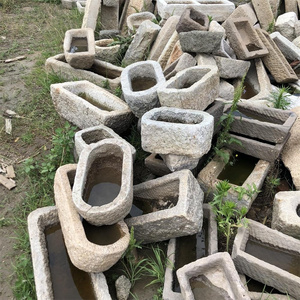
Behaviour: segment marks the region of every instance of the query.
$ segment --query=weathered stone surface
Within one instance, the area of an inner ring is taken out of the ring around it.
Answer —
[[[283,233],[298,239],[300,239],[300,218],[298,213],[300,206],[300,191],[287,191],[285,192],[280,192],[276,194],[274,200],[273,204],[272,223],[272,228],[277,230]]]
[[[122,275],[116,280],[115,284],[117,296],[118,300],[127,300],[130,294],[131,284],[129,280],[126,276]]]
[[[91,144],[93,144],[107,138],[113,138],[120,139],[126,142],[126,141],[111,129],[110,128],[106,126],[101,124],[101,125],[90,127],[87,128],[76,132],[74,138],[75,150],[78,158],[80,154],[85,147]],[[131,149],[133,157],[133,161],[135,159],[136,151],[134,147],[130,144],[128,143]]]
[[[292,41],[296,38],[295,31],[295,24],[298,20],[297,16],[295,12],[288,12],[279,16],[278,17],[275,24],[275,30],[277,31],[286,38],[290,41]]]
[[[222,32],[223,34],[223,38],[227,37],[226,36],[225,30],[217,21],[213,20],[209,23],[209,27],[208,31],[213,32]]]
[[[133,166],[132,155],[131,149],[127,143],[119,139],[106,139],[97,143],[87,146],[81,153],[79,160],[72,193],[73,202],[80,215],[90,223],[97,226],[114,224],[124,218],[130,211],[132,204]],[[110,182],[120,186],[120,190],[116,197],[107,200],[103,195],[104,199],[92,200],[92,204],[88,202],[93,186],[98,183],[92,183],[96,176],[100,182]]]
[[[269,286],[271,286],[285,294],[286,293],[292,297],[299,298],[300,290],[300,278],[291,273],[286,271],[279,267],[275,266],[276,262],[276,257],[272,264],[262,260],[255,256],[247,253],[246,245],[249,239],[253,239],[258,240],[260,244],[264,245],[285,253],[292,253],[298,256],[300,255],[300,241],[263,225],[248,218],[248,223],[247,228],[243,227],[240,227],[234,241],[232,256],[237,271]]]
[[[159,154],[152,153],[147,157],[146,157],[144,162],[146,167],[148,168],[151,173],[155,175],[160,177],[168,174],[171,173],[170,169],[168,168]]]
[[[162,157],[164,162],[170,171],[171,170],[172,172],[177,171],[179,171],[184,169],[188,169],[191,170],[197,167],[197,166],[199,162],[199,158],[195,158],[188,156],[183,155],[165,154],[167,155],[161,154],[161,158]]]
[[[225,100],[233,101],[234,93],[234,86],[226,81],[224,80],[220,80],[219,91],[219,97]]]
[[[169,57],[165,67],[164,70],[165,70],[174,62],[181,57],[184,53],[181,48],[180,42],[181,41],[177,40],[171,53]]]
[[[183,53],[182,55],[169,66],[165,69],[164,74],[164,75],[166,79],[167,80],[174,76],[179,72],[185,69],[192,67],[196,65],[196,61],[194,57],[191,55],[187,53]]]
[[[219,47],[215,49],[212,53],[214,55],[224,57],[235,59],[236,59],[236,56],[234,51],[230,46],[228,42],[223,38],[222,39]]]
[[[282,155],[282,160],[285,166],[290,170],[293,181],[294,184],[297,190],[300,190],[300,170],[299,155],[300,141],[299,137],[300,125],[300,107],[295,108],[291,110],[296,113],[298,117],[295,123],[291,129],[291,135],[286,144],[283,150]]]
[[[192,31],[188,32],[182,32],[179,34],[179,38],[181,45],[182,51],[187,52],[203,53],[207,53],[207,54],[211,53],[215,50],[220,48],[220,45],[223,37],[223,33],[221,32],[198,31]]]
[[[84,1],[76,1],[76,5],[78,10],[80,14],[84,14],[85,10],[86,2],[86,0]]]
[[[86,4],[85,11],[82,24],[82,28],[90,28],[94,31],[96,28],[97,21],[98,15],[100,11],[101,7],[101,0],[87,0]]]
[[[196,10],[191,7],[192,8],[187,8],[184,10],[176,27],[176,30],[178,33],[182,32],[186,32],[194,30],[207,31],[209,26],[209,21],[208,16]]]
[[[300,47],[300,36],[299,36],[292,41],[299,49]]]
[[[72,198],[72,186],[71,186],[78,168],[78,166],[76,171],[76,165],[65,165],[58,169],[55,176],[54,187],[55,200],[56,204],[66,247],[72,263],[78,268],[87,272],[102,272],[107,270],[118,261],[128,246],[129,242],[129,232],[127,227],[123,220],[118,222],[113,223],[119,235],[119,239],[115,238],[115,241],[110,244],[102,245],[95,244],[88,240],[80,216],[76,210]],[[100,234],[105,234],[104,231]]]
[[[230,20],[232,19],[227,20],[225,24],[223,25],[226,31],[226,34],[229,41],[230,45],[235,52],[237,58],[243,60],[247,60],[259,57],[262,57],[269,53],[268,51],[262,42],[254,29],[251,25],[247,18],[237,18]]]
[[[127,51],[123,60],[124,65],[128,65],[145,59],[146,52],[147,52],[152,43],[155,39],[157,35],[160,30],[160,26],[148,20],[145,20],[140,26],[134,38]]]
[[[200,66],[207,66],[205,65],[212,66],[217,66],[216,62],[213,56],[206,54],[197,54],[195,58],[197,61],[197,65]]]
[[[125,131],[130,125],[132,118],[132,113],[128,105],[119,98],[96,85],[87,81],[75,81],[73,82],[67,82],[59,84],[54,84],[50,86],[52,100],[57,111],[60,115],[81,129],[103,124],[119,133]]]
[[[81,29],[72,29],[65,32],[64,45],[63,44],[65,58],[68,63],[74,68],[83,69],[89,69],[93,65],[95,57],[95,53],[94,36],[93,30],[89,28],[85,28]],[[84,50],[80,50],[83,46]]]
[[[118,30],[119,28],[119,0],[112,0],[114,1],[109,1],[111,5],[104,5],[102,2],[101,9],[101,28],[100,33],[103,29],[104,31],[109,30]]]
[[[143,115],[141,122],[141,128],[142,148],[146,151],[153,153],[166,154],[185,155],[193,157],[200,157],[210,150],[213,131],[213,117],[207,113],[202,111],[190,110],[165,107],[155,108]]]
[[[173,271],[174,270],[176,271],[178,267],[178,263],[176,263],[176,244],[178,243],[178,239],[171,239],[169,242],[167,252],[167,256],[171,263],[166,265],[165,278],[163,292],[163,300],[183,300],[181,293],[174,292],[173,285],[174,279],[175,281],[174,275],[176,276]],[[206,252],[207,250],[207,255],[211,255],[218,252],[217,224],[215,218],[215,216],[209,204],[203,204],[203,218],[207,220],[208,225],[207,232],[207,236],[205,233],[205,237],[208,238],[207,243]],[[197,236],[201,234],[201,232],[197,232]],[[203,234],[204,228],[202,228],[202,236]],[[195,245],[196,249],[198,249],[198,245]],[[196,259],[199,259],[198,254]]]
[[[295,34],[297,38],[300,34],[300,20],[298,20],[295,24]]]
[[[270,36],[272,39],[276,44],[283,54],[287,59],[292,61],[296,60],[296,61],[300,60],[300,49],[293,44],[293,43],[283,36],[278,32],[273,32]]]
[[[281,83],[297,81],[298,78],[279,48],[271,38],[267,32],[257,29],[256,31],[265,46],[270,53],[265,56],[261,58],[266,67],[270,72],[276,81],[276,82]]]
[[[63,7],[67,9],[72,9],[77,6],[76,5],[77,0],[62,0],[61,2]]]
[[[127,25],[129,33],[132,33],[137,30],[142,23],[142,22],[146,20],[150,20],[151,21],[156,19],[155,15],[150,12],[141,12],[137,13],[134,13],[128,16],[127,21]]]
[[[125,68],[121,76],[121,82],[123,93],[124,98],[130,107],[132,111],[136,116],[140,118],[145,113],[151,109],[159,105],[157,93],[157,89],[164,84],[165,80],[162,70],[158,62],[147,60],[149,61],[139,62],[135,63]]]
[[[202,204],[204,195],[197,181],[189,170],[183,170],[162,177],[139,184],[134,186],[134,203],[137,207],[152,206],[152,211],[142,215],[125,219],[126,224],[130,227],[134,227],[135,238],[139,241],[146,243],[161,241],[176,237],[194,234],[198,232],[202,226],[203,218]]]
[[[226,79],[237,78],[241,78],[246,75],[250,67],[250,63],[249,61],[237,60],[232,59],[218,56],[214,56],[215,61],[216,61],[219,72],[220,77]]]
[[[216,294],[225,299],[232,300],[238,299],[251,300],[241,281],[235,268],[232,260],[230,256],[226,251],[222,253],[216,253],[204,258],[199,259],[180,268],[176,273],[181,288],[181,292],[184,299],[194,299],[194,296],[198,297],[203,297],[203,299],[213,299]],[[202,283],[201,287],[197,286]]]
[[[218,177],[226,165],[227,164],[216,156],[199,172],[197,179],[200,185],[204,192],[207,192],[209,202],[212,199],[214,191],[215,193],[216,186],[220,181]],[[241,186],[243,188],[247,189],[248,185],[253,186],[254,183],[258,190],[260,190],[262,186],[270,168],[270,163],[263,160],[259,160],[251,173]],[[258,193],[254,193],[251,197],[244,195],[240,201],[238,198],[238,193],[231,188],[228,192],[226,199],[234,202],[239,209],[244,207],[249,210],[253,202],[257,198]],[[229,149],[224,149],[229,155],[233,153]],[[237,187],[237,185],[231,183],[232,187]]]
[[[286,13],[290,12],[294,12],[296,15],[297,18],[298,16],[298,9],[297,0],[286,0],[284,1],[285,5],[285,11]]]
[[[208,66],[195,66],[183,70],[178,73],[172,78],[168,80],[165,84],[159,87],[157,91],[160,103],[163,106],[174,107],[186,109],[204,110],[207,106],[213,102],[218,95],[219,89],[219,75],[216,67]]]
[[[75,80],[87,80],[99,86],[103,86],[104,83],[107,82],[112,90],[119,86],[120,86],[120,76],[123,68],[110,64],[110,63],[98,60],[95,59],[91,69],[87,70],[76,69],[72,67],[67,63],[63,54],[58,54],[58,55],[51,57],[47,59],[45,64],[45,68],[47,72],[52,72],[61,76],[65,79],[70,81]]]
[[[49,263],[49,255],[46,243],[45,229],[51,226],[57,225],[59,221],[57,210],[55,206],[45,207],[37,209],[29,214],[28,219],[28,229],[31,249],[31,253],[33,266],[35,285],[37,299],[43,300],[44,299],[54,299],[54,294]],[[98,300],[111,300],[111,299],[105,277],[102,273],[89,273],[92,283],[95,296]]]
[[[265,1],[257,0],[251,0],[251,2],[252,4],[258,19],[261,27],[263,30],[267,30],[272,22],[274,22],[274,17],[269,0],[263,0]]]
[[[156,39],[151,49],[148,59],[153,60],[158,60],[158,59],[163,51],[169,40],[173,34],[180,17],[178,16],[171,16],[166,22],[163,26],[158,34]]]
[[[111,39],[100,39],[102,40],[95,41],[95,56],[97,59],[111,63],[116,63],[116,62],[118,58],[118,54],[120,47],[120,45],[107,46],[110,44],[115,40]]]

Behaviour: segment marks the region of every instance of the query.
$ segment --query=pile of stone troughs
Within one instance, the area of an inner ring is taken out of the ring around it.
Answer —
[[[234,90],[244,78],[246,89],[238,106],[238,110],[231,127],[230,135],[239,140],[241,144],[228,144],[227,154],[236,151],[258,158],[250,175],[239,187],[255,186],[260,190],[271,166],[283,151],[283,160],[290,169],[296,188],[300,187],[299,180],[298,147],[299,121],[295,112],[272,108],[271,92],[278,89],[275,85],[289,84],[296,89],[300,84],[296,73],[300,60],[299,38],[300,34],[297,1],[285,0],[286,12],[277,16],[280,1],[256,0],[236,7],[231,1],[159,0],[154,4],[150,1],[78,0],[77,6],[84,14],[82,28],[66,31],[64,43],[64,52],[46,60],[46,70],[60,75],[70,81],[51,85],[51,95],[58,114],[81,129],[75,134],[75,150],[78,164],[63,166],[57,170],[54,186],[56,207],[40,209],[31,213],[28,220],[37,295],[39,299],[53,299],[53,295],[44,232],[47,226],[60,223],[69,257],[76,267],[92,274],[92,278],[96,299],[111,299],[103,272],[112,267],[127,249],[129,241],[129,228],[134,227],[135,238],[145,243],[169,240],[168,256],[175,264],[176,238],[201,233],[204,218],[208,220],[208,243],[207,256],[180,268],[177,273],[181,294],[172,289],[175,273],[168,267],[166,271],[163,299],[193,299],[204,295],[207,300],[217,294],[227,299],[256,299],[254,293],[247,290],[238,275],[246,275],[300,300],[300,281],[299,277],[247,253],[247,240],[257,240],[273,249],[292,252],[294,256],[299,256],[300,198],[298,191],[277,193],[274,202],[272,229],[251,220],[246,228],[240,228],[235,240],[231,257],[226,253],[218,253],[216,223],[213,213],[206,203],[210,201],[220,174],[226,164],[215,157],[204,167],[203,157],[213,148],[213,139],[221,128],[218,120],[227,113],[234,96]],[[136,154],[135,148],[120,136],[132,125],[134,118],[138,118],[142,149],[152,154],[144,161],[155,178],[133,186],[133,164]],[[96,226],[114,226],[115,240],[107,244],[99,245],[88,240],[82,220]],[[122,67],[118,66],[120,44],[110,45],[113,40],[107,38],[121,33],[134,35],[122,62]],[[250,208],[258,193],[241,197],[232,189],[227,196],[240,207]],[[93,187],[100,183],[111,183],[118,186],[114,196],[103,195],[101,204],[97,199],[101,191],[93,192]],[[99,18],[101,22],[100,40],[95,41],[94,32]],[[77,2],[62,0],[64,6],[73,7]],[[297,106],[297,97],[290,96],[293,105]],[[140,210],[139,214],[133,216],[133,208]]]

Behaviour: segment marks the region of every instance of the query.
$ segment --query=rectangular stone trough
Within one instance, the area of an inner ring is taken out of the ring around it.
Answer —
[[[52,283],[54,277],[57,284],[61,279],[62,273],[55,274],[51,274],[49,262],[49,254],[46,242],[46,236],[45,231],[46,229],[59,224],[58,212],[55,206],[50,207],[45,207],[37,209],[28,215],[28,227],[33,267],[37,299],[39,300],[54,299],[57,294],[56,287],[60,286]],[[102,273],[84,273],[91,277],[91,287],[95,298],[101,300],[111,300],[111,299],[105,277]],[[86,276],[83,272],[81,275],[81,280]],[[84,285],[88,283],[83,281],[82,281]],[[58,253],[62,249],[57,249]]]
[[[195,254],[194,260],[198,259],[202,257],[198,257],[198,253],[204,252],[204,257],[218,252],[217,224],[215,218],[215,216],[209,204],[203,204],[203,216],[204,224],[207,223],[207,228],[203,224],[202,231],[202,236],[205,235],[205,249],[197,249],[201,246],[198,242],[198,236],[201,235],[201,232],[197,233],[194,239],[191,237],[193,241],[195,241],[196,245],[186,241],[189,237],[183,237],[184,240],[181,243],[181,247],[184,247],[185,241],[187,242],[189,247],[186,249],[190,250],[194,254],[188,253],[182,253],[187,251],[181,251],[179,255],[176,250],[179,243],[179,239],[171,239],[168,245],[167,256],[171,263],[172,264],[167,265],[165,273],[165,279],[163,293],[163,300],[183,300],[181,293],[175,291],[175,283],[176,271],[184,265],[180,265],[184,260],[184,264],[191,262],[185,258],[180,262],[176,263],[176,256],[178,260],[180,256],[190,256]],[[195,246],[195,248],[190,248]]]
[[[237,110],[235,113],[234,120],[231,126],[230,131],[241,135],[273,143],[282,143],[286,138],[289,132],[297,117],[295,113],[291,111],[286,111],[268,107],[262,107],[241,103],[237,105]]]
[[[238,59],[244,60],[248,60],[259,57],[262,57],[268,54],[268,50],[264,45],[253,27],[247,18],[237,18],[235,19],[230,19],[225,22],[224,26],[228,40]]]
[[[241,157],[241,154],[236,153],[232,156],[236,159],[240,159],[240,165],[238,162],[234,163],[232,168],[235,166],[236,169],[230,169],[230,162],[227,164],[217,156],[214,157],[199,173],[197,179],[203,191],[208,192],[207,199],[210,201],[215,190],[215,186],[222,180],[227,179],[233,188],[240,186],[246,189],[254,184],[258,190],[262,187],[264,181],[270,168],[270,163],[263,160],[256,160],[252,157]],[[234,201],[239,209],[245,206],[248,211],[257,196],[256,192],[250,197],[243,195],[242,199],[238,201],[238,193],[231,189],[229,189],[227,200]],[[233,153],[229,150],[225,150],[230,156]]]
[[[239,272],[265,284],[273,287],[280,291],[298,299],[300,294],[300,269],[299,265],[300,249],[300,241],[275,230],[269,228],[253,220],[249,220],[248,227],[239,227],[233,246],[232,257],[236,267]]]
[[[103,86],[107,82],[112,90],[120,86],[120,78],[123,68],[113,65],[113,64],[95,59],[93,64],[91,68],[87,70],[77,69],[70,66],[66,61],[64,54],[59,54],[54,56],[47,59],[45,64],[45,68],[48,73],[54,73],[62,77],[67,80],[87,80],[99,86]]]
[[[88,81],[75,81],[51,85],[51,94],[56,110],[61,116],[82,129],[102,124],[112,129],[118,133],[120,133],[127,129],[131,122],[132,118],[132,113],[128,105],[119,98],[102,88]]]
[[[134,227],[135,237],[138,241],[143,241],[143,243],[148,243],[161,241],[176,237],[194,234],[201,230],[203,218],[202,206],[203,198],[203,193],[197,181],[189,170],[182,170],[162,177],[139,184],[134,186],[133,199],[133,204],[140,210],[140,214],[129,218],[125,219],[126,224],[130,227]],[[129,213],[133,215],[133,210]]]

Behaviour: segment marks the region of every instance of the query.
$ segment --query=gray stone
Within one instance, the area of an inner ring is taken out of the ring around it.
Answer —
[[[299,49],[300,47],[300,36],[299,36],[292,41]]]
[[[279,48],[266,31],[259,30],[257,29],[256,31],[265,46],[270,53],[265,56],[261,58],[264,64],[276,81],[276,82],[281,83],[297,81],[298,78]]]
[[[180,17],[178,16],[171,16],[166,22],[163,26],[158,34],[156,39],[150,51],[149,58],[147,59],[154,60],[158,60],[158,59],[163,51],[169,40],[173,34]]]
[[[297,18],[298,18],[298,9],[297,0],[286,0],[284,1],[285,5],[285,9],[286,13],[290,12],[294,12],[295,13]]]
[[[84,14],[85,10],[86,2],[86,0],[82,1],[79,1],[77,0],[76,3],[77,8],[80,14]]]
[[[210,150],[213,131],[213,117],[207,113],[202,111],[164,107],[153,109],[142,116],[141,125],[141,130],[142,148],[146,151],[153,153],[166,154],[185,155],[200,158]]]
[[[247,253],[246,245],[250,239],[258,240],[262,245],[284,253],[292,253],[298,256],[300,255],[300,241],[263,225],[248,218],[248,223],[247,228],[243,227],[240,227],[234,241],[232,256],[237,271],[269,286],[271,286],[280,291],[298,299],[300,294],[300,278],[297,276],[276,266],[272,263],[267,262],[260,259],[255,255]],[[278,257],[281,255],[278,252]]]
[[[182,170],[162,177],[139,184],[134,186],[134,199],[133,203],[138,207],[148,206],[152,207],[151,212],[138,216],[125,219],[126,224],[130,227],[134,227],[135,238],[139,241],[143,241],[143,243],[148,243],[166,240],[177,237],[194,234],[198,232],[202,226],[203,218],[202,204],[204,195],[197,181],[189,170]]]
[[[87,0],[86,4],[85,11],[82,23],[82,28],[90,28],[94,31],[96,28],[97,21],[99,12],[100,12],[101,6],[101,0]]]
[[[118,58],[118,54],[120,47],[120,45],[107,46],[110,44],[115,40],[111,39],[100,39],[102,40],[95,41],[95,57],[100,60],[108,62],[113,64],[117,62]]]
[[[217,68],[212,66],[195,66],[183,70],[177,73],[174,77],[170,79],[164,84],[159,87],[157,91],[160,103],[163,106],[174,107],[188,109],[203,110],[213,102],[218,95],[219,89],[219,76]]]
[[[137,62],[131,65],[126,67],[122,73],[121,78],[121,82],[123,94],[124,99],[128,104],[135,115],[140,118],[145,113],[151,109],[159,105],[157,93],[157,89],[164,84],[165,80],[162,70],[158,62],[154,61],[146,61],[142,62]]]
[[[96,85],[87,81],[76,81],[72,82],[67,82],[59,84],[52,84],[50,88],[51,92],[51,96],[56,110],[61,116],[81,129],[103,124],[112,129],[118,133],[122,133],[124,131],[130,126],[132,119],[132,113],[128,105],[119,98]]]
[[[257,0],[251,0],[251,2],[252,4],[260,24],[261,28],[264,30],[268,30],[269,27],[272,22],[274,22],[274,17],[269,0],[263,0],[265,1]]]
[[[285,234],[293,237],[300,240],[300,218],[298,213],[300,206],[300,191],[287,191],[285,192],[280,192],[276,194],[274,199],[273,206],[272,219],[272,223],[271,227]]]
[[[228,79],[237,78],[241,78],[246,75],[250,67],[250,63],[249,61],[237,60],[232,59],[223,57],[215,56],[215,60],[217,64],[217,66],[219,70],[219,74],[221,78]]]
[[[75,208],[72,197],[72,184],[74,181],[75,174],[78,170],[78,167],[69,164],[61,167],[56,171],[54,182],[54,189],[55,201],[65,244],[70,258],[74,266],[86,272],[103,272],[109,269],[117,262],[128,247],[130,237],[128,229],[123,220],[114,222],[112,226],[116,236],[113,237],[110,244],[99,245],[90,241],[87,237],[82,220]],[[99,229],[99,234],[103,235],[104,242],[109,231],[105,232],[105,227]]]
[[[50,299],[54,299],[54,294],[50,271],[48,250],[45,242],[46,238],[45,233],[45,229],[51,226],[57,225],[59,221],[57,210],[55,206],[45,207],[37,209],[29,214],[28,219],[28,229],[31,251],[32,260],[35,284],[36,294],[38,300]],[[102,273],[89,273],[96,298],[100,300],[111,300],[111,299],[105,277]]]
[[[268,51],[262,42],[255,30],[252,26],[247,18],[237,18],[230,20],[232,19],[227,20],[225,24],[223,25],[226,31],[226,34],[229,41],[230,45],[235,52],[238,59],[244,60],[248,60],[259,57],[262,57],[268,54]]]
[[[153,174],[159,177],[166,175],[170,173],[171,173],[170,169],[167,167],[162,158],[159,154],[153,153],[146,157],[144,162],[147,169]]]
[[[297,16],[295,12],[288,12],[278,16],[278,17],[275,24],[275,30],[277,31],[286,38],[290,41],[292,41],[296,38],[295,31],[295,24],[298,20]]]
[[[197,61],[197,65],[200,66],[217,66],[216,62],[213,56],[212,55],[204,54],[197,54],[195,58]]]
[[[81,29],[72,29],[65,32],[64,45],[63,44],[65,58],[68,63],[74,68],[83,69],[89,69],[93,65],[95,57],[95,53],[94,36],[93,30],[89,28],[85,28]]]
[[[122,275],[116,280],[115,284],[117,296],[118,300],[127,300],[130,294],[131,284],[129,280],[126,276]]]
[[[157,35],[160,30],[160,26],[148,20],[147,20],[142,23],[138,29],[136,34],[127,51],[123,60],[124,65],[128,65],[138,61],[145,60],[145,56],[152,43],[155,39]]]
[[[102,61],[95,59],[91,69],[89,70],[76,69],[72,67],[67,63],[63,54],[58,54],[57,56],[51,57],[46,60],[45,66],[46,72],[50,73],[51,72],[60,76],[67,80],[73,81],[76,80],[87,80],[99,86],[102,86],[108,82],[109,86],[112,90],[120,86],[120,76],[123,69],[107,62]]]
[[[177,270],[177,276],[181,289],[182,296],[184,300],[193,299],[200,299],[200,297],[204,299],[216,299],[217,296],[224,299],[233,300],[239,299],[240,300],[251,300],[241,281],[235,268],[232,260],[230,256],[226,251],[222,253],[216,253],[204,258],[199,259],[194,262],[188,264]]]
[[[76,7],[76,1],[78,0],[62,0],[61,2],[63,7],[67,9],[74,9],[72,8]]]
[[[223,37],[225,40],[226,36],[225,30],[217,21],[213,20],[209,23],[209,27],[208,31],[213,32],[221,32],[223,33]]]
[[[286,144],[283,150],[282,155],[282,160],[284,164],[290,171],[293,181],[294,184],[297,190],[300,190],[300,172],[299,153],[300,141],[299,137],[300,125],[300,118],[299,120],[300,112],[300,107],[295,108],[291,110],[296,113],[298,115],[297,119],[295,123],[291,129],[291,135]]]
[[[133,168],[132,153],[128,143],[118,139],[106,139],[97,143],[89,145],[82,151],[79,160],[72,193],[73,202],[79,214],[90,223],[97,226],[114,224],[124,218],[130,211],[132,204],[132,200]],[[101,178],[101,182],[111,182],[120,186],[120,190],[115,198],[109,199],[94,199],[89,203],[87,202],[94,184],[93,181],[95,177]]]
[[[215,49],[212,53],[214,55],[229,58],[236,59],[236,57],[235,53],[231,47],[230,46],[228,42],[223,38],[222,39],[220,45],[220,47]]]
[[[141,12],[137,13],[134,13],[128,16],[127,21],[128,32],[130,33],[134,33],[139,27],[142,23],[142,22],[146,20],[150,20],[151,21],[156,19],[155,15],[150,12]]]
[[[104,30],[104,31],[111,30],[118,30],[119,28],[119,0],[115,0],[113,1],[109,1],[111,5],[104,5],[102,2],[101,9],[101,31]]]
[[[300,49],[296,46],[293,43],[283,36],[278,32],[273,32],[270,36],[272,39],[276,44],[283,54],[287,59],[292,61],[296,60],[300,60]]]
[[[178,243],[178,239],[171,239],[169,242],[167,252],[167,256],[171,264],[167,264],[165,274],[165,278],[163,292],[163,300],[183,300],[181,293],[174,292],[173,285],[175,275],[173,271],[177,269],[176,266],[177,266],[175,258],[176,258],[176,244]],[[205,238],[207,238],[206,250],[208,256],[218,252],[217,224],[215,218],[215,216],[209,204],[203,204],[203,218],[207,220],[208,226],[207,230],[207,234],[205,234]],[[202,233],[204,236],[204,227],[202,227]],[[197,249],[199,245],[195,245]],[[197,235],[201,234],[199,232]],[[198,259],[199,257],[195,257]]]
[[[208,16],[196,10],[191,7],[192,8],[187,8],[184,10],[176,27],[176,30],[178,33],[183,32],[193,31],[194,30],[207,31],[209,26],[209,21]]]
[[[220,80],[219,91],[219,97],[225,100],[233,101],[234,93],[234,86],[226,81],[224,80]]]
[[[162,157],[164,162],[166,165],[172,172],[181,170],[186,169],[192,170],[192,169],[196,168],[199,162],[199,158],[197,157],[195,158],[183,155],[165,154],[167,155],[161,154],[161,158]]]
[[[188,32],[182,32],[179,34],[179,38],[182,50],[184,52],[207,53],[207,54],[211,53],[215,50],[220,48],[220,45],[223,37],[223,33],[221,32],[198,31],[192,31]]]

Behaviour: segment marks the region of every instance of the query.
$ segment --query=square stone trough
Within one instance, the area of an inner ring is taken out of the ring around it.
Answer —
[[[155,107],[159,105],[157,93],[157,89],[164,84],[165,80],[161,67],[159,63],[155,61],[143,61],[141,62],[137,62],[130,65],[125,68],[121,75],[121,82],[123,94],[125,100],[128,104],[135,115],[140,118],[145,113]]]
[[[96,41],[95,42],[95,58],[101,60],[101,61],[105,61],[113,64],[114,63],[116,62],[118,58],[118,54],[120,47],[120,45],[118,45],[108,46],[115,40],[111,39],[101,39]]]
[[[248,18],[238,18],[234,19],[230,19],[225,22],[224,26],[228,40],[238,59],[245,60],[249,60],[254,58],[263,57],[269,53],[267,49],[261,40],[253,27],[249,22]]]
[[[175,107],[185,109],[203,110],[213,102],[218,97],[219,91],[219,76],[217,67],[209,66],[195,66],[183,70],[179,72],[172,78],[168,80],[165,84],[158,88],[157,93],[158,93],[159,101],[162,106]]]
[[[73,264],[78,268],[87,272],[102,272],[107,270],[117,262],[128,247],[129,239],[129,232],[127,227],[123,220],[117,221],[110,226],[103,226],[99,227],[93,226],[82,220],[81,216],[77,212],[72,199],[72,188],[74,183],[76,168],[75,164],[63,165],[58,169],[55,176],[54,185],[55,201],[66,246],[68,253]],[[97,234],[98,239],[94,239]]]
[[[119,67],[107,62],[95,59],[93,64],[91,68],[87,70],[77,69],[70,66],[66,61],[64,54],[59,54],[54,56],[47,59],[45,64],[45,68],[48,73],[53,73],[58,75],[62,77],[67,80],[87,80],[99,86],[103,86],[107,82],[112,90],[113,90],[120,86],[120,78],[123,68]]]
[[[251,300],[241,281],[230,256],[227,252],[219,252],[221,253],[216,253],[204,258],[199,259],[191,263],[184,266],[177,271],[177,277],[180,284],[182,296],[184,300],[201,299],[208,299]]]
[[[280,192],[275,195],[273,206],[272,221],[272,228],[277,230],[285,234],[293,237],[300,240],[300,191],[287,191],[285,192]]]
[[[203,14],[212,16],[215,21],[221,22],[225,21],[234,10],[236,6],[231,1],[223,0],[216,0],[212,1],[206,0],[197,0],[199,1],[191,0],[157,0],[157,6],[158,14],[165,20],[172,16],[181,16],[181,15],[185,9],[190,7],[203,13]]]
[[[97,226],[113,224],[123,219],[130,211],[132,205],[133,195],[133,167],[132,152],[128,143],[119,139],[106,139],[97,143],[89,145],[82,151],[80,156],[72,193],[73,202],[79,214],[90,223]]]
[[[75,149],[77,157],[78,158],[83,149],[87,146],[98,142],[107,138],[115,138],[120,139],[126,142],[125,140],[113,131],[113,130],[106,126],[101,124],[101,125],[86,128],[76,132],[74,137]],[[133,159],[134,161],[136,154],[136,150],[132,145],[128,143],[132,151]]]
[[[222,172],[226,171],[225,166],[230,167],[230,162],[226,165],[224,161],[217,156],[216,156],[198,173],[197,179],[203,191],[208,193],[207,198],[210,201],[212,198],[212,194],[214,193],[216,184],[222,180],[228,179],[232,187],[236,187],[240,186],[247,189],[249,184],[252,188],[254,183],[258,190],[261,188],[270,168],[270,163],[266,161],[262,160],[253,160],[251,163],[250,158],[245,157],[244,160],[249,161],[248,172],[246,173],[237,163],[238,170],[233,170],[228,174]],[[241,200],[238,200],[238,193],[231,188],[228,193],[227,200],[234,201],[236,204],[238,209],[245,207],[249,210],[253,202],[257,196],[257,193],[254,193],[251,198],[246,195],[243,196]],[[230,156],[233,153],[227,149],[223,151],[226,151]],[[238,172],[240,172],[240,176]]]
[[[202,235],[205,235],[205,249],[197,249],[201,246],[198,240],[198,236],[201,232],[198,232],[195,237],[196,249],[192,248],[195,253],[195,259],[199,259],[198,254],[204,254],[201,252],[205,252],[204,255],[208,256],[218,252],[217,224],[215,218],[215,216],[209,204],[203,204],[203,222],[208,224],[206,229],[204,223],[202,227]],[[182,300],[183,298],[180,292],[175,292],[175,282],[176,270],[181,267],[180,262],[177,266],[176,256],[178,260],[179,255],[189,255],[190,253],[185,253],[181,250],[180,254],[177,253],[176,248],[179,242],[177,237],[176,239],[170,239],[168,246],[167,252],[167,256],[171,264],[167,265],[165,273],[165,279],[163,293],[163,300]],[[192,243],[188,242],[189,246],[188,250],[191,250],[191,244]],[[184,247],[184,240],[181,245]],[[190,262],[185,259],[186,263]]]
[[[239,272],[265,284],[273,287],[280,291],[298,299],[300,294],[299,260],[300,254],[300,241],[284,234],[276,230],[271,229],[259,223],[252,220],[248,220],[248,227],[240,227],[234,241],[232,254],[232,258],[236,267]]]
[[[162,177],[139,184],[134,186],[134,190],[133,203],[140,211],[139,215],[124,219],[128,227],[134,227],[135,237],[138,241],[145,243],[149,243],[167,240],[176,237],[194,234],[201,230],[203,219],[202,202],[203,204],[203,193],[197,181],[189,170],[182,170]]]
[[[59,223],[58,213],[56,207],[52,206],[53,207],[45,207],[37,209],[29,214],[28,219],[28,227],[31,250],[33,268],[37,300],[54,299],[54,294],[52,279],[50,278],[59,278],[62,274],[53,274],[51,275],[49,261],[49,254],[46,243],[45,229]],[[93,291],[98,300],[109,300],[111,299],[105,277],[102,273],[97,273],[93,272],[88,274],[90,276],[92,283]]]
[[[234,120],[231,126],[230,131],[243,136],[250,137],[263,141],[274,143],[282,143],[286,138],[292,126],[297,118],[297,114],[291,111],[287,111],[268,107],[260,107],[243,103],[239,103],[237,106],[237,110],[234,114]]]
[[[82,129],[102,124],[112,129],[118,133],[125,131],[130,126],[132,119],[132,113],[128,105],[121,99],[102,88],[88,81],[76,81],[72,82],[68,82],[51,85],[51,94],[56,110],[61,116]]]
[[[93,65],[95,57],[94,31],[90,28],[83,28],[79,29],[72,29],[65,32],[64,44],[63,45],[65,58],[68,63],[74,68],[83,69],[89,69]]]

